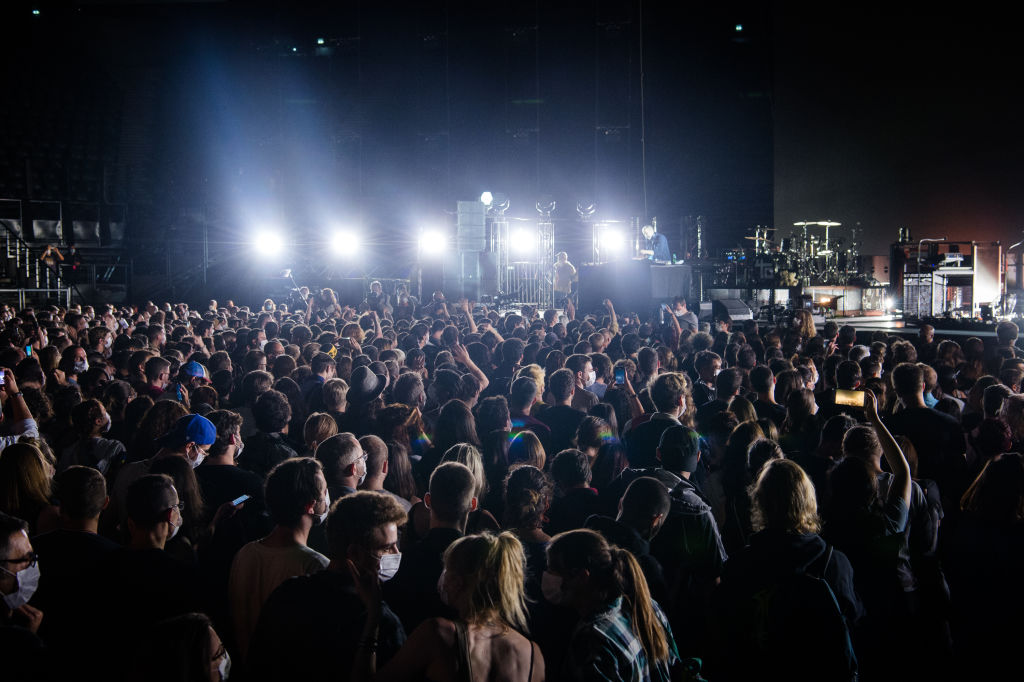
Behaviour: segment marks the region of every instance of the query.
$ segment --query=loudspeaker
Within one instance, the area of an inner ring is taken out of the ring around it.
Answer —
[[[721,299],[712,301],[712,310],[713,316],[718,317],[727,315],[734,321],[751,320],[754,316],[748,305],[739,299]]]

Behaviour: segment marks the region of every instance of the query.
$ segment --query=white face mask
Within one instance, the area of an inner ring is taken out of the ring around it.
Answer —
[[[111,428],[111,417],[108,412],[106,416],[105,424],[102,430],[103,433],[108,433]]]
[[[542,582],[541,587],[544,598],[551,603],[556,605],[562,602],[563,596],[563,578],[545,570],[542,576]]]
[[[75,361],[74,368],[75,372],[79,374],[83,373],[89,369],[88,361]]]
[[[172,524],[172,530],[170,534],[167,539],[168,542],[177,535],[183,524],[183,519],[180,518],[180,521],[177,525]],[[180,517],[180,511],[178,516]]]
[[[379,578],[383,583],[393,578],[398,571],[400,566],[402,557],[401,553],[392,553],[381,555],[380,562],[378,573]]]
[[[268,341],[265,339],[259,341],[260,350],[263,351]]]
[[[226,649],[224,655],[218,665],[218,670],[221,682],[223,682],[229,678],[231,667],[231,659]]]
[[[4,572],[15,577],[17,584],[17,590],[11,594],[3,595],[3,599],[8,608],[14,610],[28,603],[28,602],[34,594],[38,585],[40,574],[38,564],[35,564],[16,573],[0,568]]]
[[[589,371],[587,377],[585,384],[585,387],[589,388],[589,387],[593,386],[596,381],[596,371],[594,370]]]
[[[329,512],[330,508],[330,500],[329,493],[325,491],[324,501],[325,505],[323,513],[319,514],[314,514],[314,525],[323,525],[325,522]]]
[[[197,468],[205,459],[208,454],[200,448],[197,447],[195,451],[195,458],[191,460],[191,464],[193,469]]]
[[[244,447],[244,443],[239,436],[234,455],[234,459],[238,459],[241,455],[243,451]]]
[[[446,572],[443,568],[441,575],[439,577],[437,585],[437,589],[441,603],[447,606],[450,605],[449,598],[448,594],[444,587],[444,583]]]

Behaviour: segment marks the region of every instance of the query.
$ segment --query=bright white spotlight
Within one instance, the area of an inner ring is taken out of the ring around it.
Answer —
[[[490,191],[486,191],[481,194],[480,199],[481,203],[488,207],[493,203],[493,195]]]
[[[428,256],[436,256],[444,252],[447,240],[446,236],[441,232],[434,230],[425,230],[421,235],[419,241],[419,248],[421,253]]]
[[[512,251],[518,254],[526,255],[536,252],[537,246],[537,236],[536,232],[525,229],[518,229],[511,234],[510,245]]]
[[[894,302],[892,298],[888,297],[884,299],[884,306],[886,310],[887,311],[891,310],[894,306]]]
[[[317,38],[316,41],[317,46],[321,46],[325,45],[325,39],[323,38]]]
[[[265,230],[258,233],[253,241],[253,246],[255,251],[262,256],[267,257],[278,255],[284,249],[284,242],[282,237],[277,233]]]
[[[360,243],[358,235],[354,232],[350,231],[340,231],[331,240],[331,249],[336,255],[349,257],[358,253],[360,249]]]
[[[621,253],[626,248],[626,240],[625,236],[621,231],[609,228],[606,228],[601,231],[599,239],[599,248],[602,253],[606,255]]]

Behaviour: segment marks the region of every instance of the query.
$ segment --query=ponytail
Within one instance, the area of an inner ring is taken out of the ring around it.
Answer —
[[[625,601],[629,602],[632,627],[634,632],[640,640],[649,658],[654,662],[662,663],[669,661],[669,644],[664,628],[653,607],[653,603],[646,580],[636,559],[629,551],[610,545],[612,559]]]

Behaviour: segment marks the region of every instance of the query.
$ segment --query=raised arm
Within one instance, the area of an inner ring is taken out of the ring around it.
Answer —
[[[468,321],[470,332],[475,335],[478,331],[477,325],[473,317],[470,303],[467,299],[463,299],[461,303],[464,312]]]
[[[465,346],[460,343],[456,343],[450,349],[454,360],[465,366],[469,372],[475,376],[479,381],[481,385],[481,390],[486,389],[489,384],[489,380],[482,370],[472,361]]]
[[[882,448],[884,456],[895,478],[890,494],[899,495],[903,499],[905,506],[909,509],[911,489],[911,474],[908,462],[899,446],[878,415],[876,398],[872,391],[865,391],[865,412],[869,423],[873,426]]]
[[[609,330],[612,334],[614,336],[618,334],[620,330],[614,307],[610,299],[605,299],[604,304],[608,312],[610,317]]]

